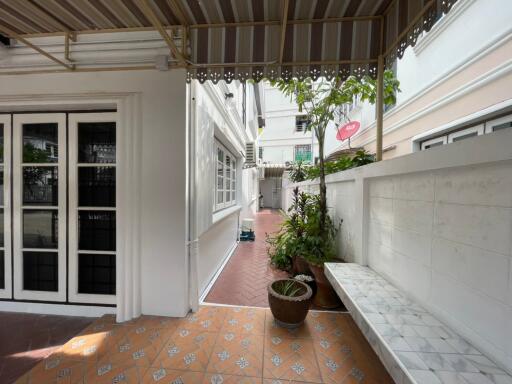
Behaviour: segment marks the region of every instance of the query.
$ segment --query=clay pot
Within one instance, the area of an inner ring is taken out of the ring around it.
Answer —
[[[316,283],[317,287],[317,291],[315,296],[313,302],[316,306],[327,309],[333,309],[338,307],[341,305],[341,301],[325,275],[324,271],[323,266],[319,266],[309,263],[309,267],[315,278]]]
[[[291,279],[280,279],[273,282],[268,285],[268,299],[271,311],[277,324],[283,327],[291,329],[296,328],[303,324],[308,312],[311,303],[312,291],[310,287],[302,282]],[[274,287],[281,282],[288,280],[293,281],[301,290],[298,296],[285,296],[277,293]]]
[[[308,263],[303,257],[299,256],[294,256],[292,259],[292,271],[294,275],[302,274],[306,274],[308,275],[311,273],[309,267]]]

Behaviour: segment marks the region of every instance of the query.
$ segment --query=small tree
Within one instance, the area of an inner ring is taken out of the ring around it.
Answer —
[[[337,78],[329,80],[323,78],[315,82],[311,78],[273,81],[273,85],[278,87],[280,91],[297,103],[300,111],[305,111],[310,121],[305,131],[313,131],[319,146],[319,176],[320,182],[319,205],[319,231],[327,237],[327,205],[325,175],[324,147],[326,131],[330,122],[334,122],[336,118],[341,112],[341,105],[353,103],[355,97],[359,97],[362,102],[366,101],[374,105],[377,98],[377,81],[368,76],[359,79],[351,75],[343,83]],[[388,69],[384,74],[383,100],[385,105],[393,105],[396,100],[396,94],[399,90],[399,83]]]

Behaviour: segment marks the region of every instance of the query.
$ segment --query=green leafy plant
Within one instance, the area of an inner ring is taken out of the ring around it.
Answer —
[[[325,162],[324,167],[325,175],[326,175],[338,172],[368,164],[374,162],[374,156],[370,154],[363,150],[358,150],[354,156],[347,155],[343,156],[336,160],[332,161]],[[320,177],[320,166],[311,166],[304,169],[306,174],[305,179],[310,180]]]
[[[300,160],[298,161],[292,165],[292,167],[289,172],[289,178],[292,182],[296,183],[297,182],[301,182],[307,179],[307,172],[308,168],[304,162],[304,161]]]
[[[283,296],[291,297],[295,297],[299,296],[304,292],[304,288],[295,281],[293,280],[282,280],[274,283],[272,287],[275,292]]]
[[[283,221],[279,230],[275,233],[267,236],[266,241],[268,245],[267,251],[269,255],[271,263],[276,267],[283,270],[287,270],[291,269],[293,257],[303,254],[304,248],[304,224],[306,217],[306,207],[309,202],[309,196],[304,193],[299,193],[299,188],[294,188],[292,203],[287,213],[282,211]]]
[[[326,163],[324,157],[325,136],[329,123],[335,120],[337,114],[340,110],[342,105],[352,103],[356,96],[363,102],[375,103],[377,96],[377,81],[368,76],[364,76],[360,79],[350,75],[343,83],[338,77],[330,80],[323,78],[315,82],[311,78],[286,80],[282,79],[272,82],[284,95],[288,96],[296,102],[300,111],[305,111],[310,122],[306,127],[306,131],[313,131],[318,142],[319,152],[318,176],[320,180],[319,193],[319,235],[322,239],[324,244],[329,241],[329,222],[327,210],[327,201],[325,177],[326,173]],[[391,71],[385,71],[384,76],[383,99],[385,104],[394,104],[396,100],[396,95],[399,90],[399,83]]]

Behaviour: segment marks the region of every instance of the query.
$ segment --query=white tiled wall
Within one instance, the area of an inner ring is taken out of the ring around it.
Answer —
[[[452,168],[369,179],[368,192],[368,244],[367,260],[370,267],[388,277],[392,282],[412,295],[475,344],[512,370],[512,161],[508,160],[473,166]]]

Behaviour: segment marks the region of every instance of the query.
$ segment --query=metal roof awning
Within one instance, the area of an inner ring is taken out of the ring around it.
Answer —
[[[339,76],[343,79],[350,75],[377,75],[377,61],[379,56],[385,56],[389,64],[401,56],[407,46],[414,45],[418,36],[425,30],[429,30],[438,18],[449,10],[457,0],[200,0],[0,0],[0,33],[13,38],[33,48],[65,70],[73,71],[81,68],[80,62],[70,62],[68,53],[76,36],[85,33],[124,32],[142,30],[157,30],[168,46],[175,66],[187,68],[189,79],[225,81],[270,78]],[[52,55],[33,43],[31,37],[63,35],[67,51],[64,57]]]

